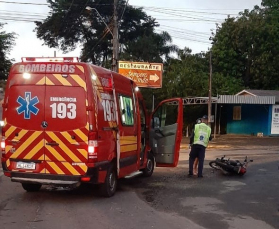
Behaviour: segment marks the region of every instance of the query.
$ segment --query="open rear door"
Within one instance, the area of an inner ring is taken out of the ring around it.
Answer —
[[[162,101],[154,111],[151,116],[150,131],[150,146],[155,157],[157,167],[176,167],[178,163],[180,146],[182,137],[183,115],[183,103],[181,98],[171,99]]]

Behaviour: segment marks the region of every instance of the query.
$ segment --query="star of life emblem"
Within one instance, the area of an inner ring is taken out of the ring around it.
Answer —
[[[36,96],[32,98],[31,93],[32,92],[25,92],[25,98],[22,98],[20,95],[17,99],[17,101],[20,105],[17,109],[17,113],[20,114],[24,113],[24,119],[30,119],[32,113],[35,115],[37,115],[39,111],[39,110],[35,105],[39,103],[38,97]]]

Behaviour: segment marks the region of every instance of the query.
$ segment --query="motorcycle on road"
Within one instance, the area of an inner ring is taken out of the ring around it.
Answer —
[[[239,160],[230,160],[230,158],[227,158],[224,156],[220,158],[216,158],[215,160],[209,162],[209,164],[213,169],[222,171],[224,175],[238,175],[242,176],[246,173],[248,164],[248,158],[246,155],[244,162],[240,162]],[[253,162],[253,160],[249,160],[249,162]]]

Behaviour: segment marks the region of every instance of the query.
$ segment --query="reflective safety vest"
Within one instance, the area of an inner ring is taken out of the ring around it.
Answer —
[[[197,144],[201,145],[205,147],[207,147],[211,133],[211,128],[207,125],[205,123],[195,124],[194,135],[194,140],[193,144]]]

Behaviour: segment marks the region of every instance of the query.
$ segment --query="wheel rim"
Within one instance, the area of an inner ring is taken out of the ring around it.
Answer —
[[[151,172],[152,170],[153,165],[152,164],[152,160],[150,159],[148,159],[146,169],[147,167],[148,172]]]
[[[115,174],[114,176],[114,172],[112,172],[111,174],[110,172],[109,179],[109,188],[112,192],[115,188],[116,180]]]

